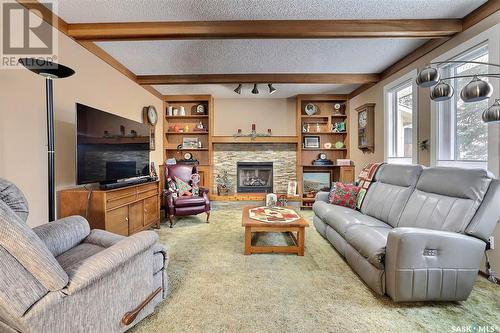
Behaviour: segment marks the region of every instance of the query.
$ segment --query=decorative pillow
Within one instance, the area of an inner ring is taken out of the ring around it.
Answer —
[[[375,175],[380,166],[385,163],[369,163],[364,167],[360,173],[356,183],[360,188],[358,195],[356,207],[357,210],[360,210],[365,196],[367,192],[373,181]]]
[[[179,196],[184,196],[182,195],[190,196],[193,194],[189,191],[193,188],[190,185],[179,178],[177,177],[175,177],[176,185],[179,192]]]
[[[334,182],[332,182],[331,188],[329,194],[328,199],[331,204],[333,202],[333,198],[336,188],[336,183]]]
[[[333,194],[330,198],[330,202],[333,204],[342,206],[354,209],[356,206],[357,196],[361,187],[349,184],[344,184],[340,182],[335,182],[335,190]]]

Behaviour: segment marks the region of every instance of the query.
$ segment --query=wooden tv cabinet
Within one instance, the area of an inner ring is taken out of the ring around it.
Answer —
[[[125,236],[131,235],[135,233],[149,228],[154,225],[160,228],[160,194],[159,181],[129,186],[117,189],[108,190],[77,188],[60,191],[60,217],[64,217],[74,215],[80,215],[87,218],[90,224],[91,228],[101,229]]]

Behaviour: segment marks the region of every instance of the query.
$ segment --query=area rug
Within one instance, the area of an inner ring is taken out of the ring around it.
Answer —
[[[328,242],[318,234],[311,222],[312,214],[309,210],[300,212],[310,223],[306,236],[304,257],[282,254],[256,254],[249,256],[243,255],[244,243],[240,208],[222,208],[212,212],[210,224],[204,224],[204,215],[179,219],[175,227],[171,229],[164,223],[159,231],[161,242],[169,249],[170,259],[168,270],[170,282],[170,295],[156,310],[153,314],[135,327],[132,332],[336,332],[463,332],[468,328],[477,333],[479,328],[496,326],[496,331],[500,330],[500,287],[479,276],[469,300],[462,302],[424,303],[401,304],[393,303],[389,298],[376,295],[364,284]],[[270,234],[254,241],[283,243],[291,241],[281,234]]]

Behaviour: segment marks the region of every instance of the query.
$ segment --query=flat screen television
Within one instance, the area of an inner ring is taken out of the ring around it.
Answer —
[[[81,104],[77,103],[76,108],[77,146],[76,152],[77,156],[77,184],[99,183],[108,184],[134,177],[149,176],[150,129],[148,125],[128,119],[106,112]]]

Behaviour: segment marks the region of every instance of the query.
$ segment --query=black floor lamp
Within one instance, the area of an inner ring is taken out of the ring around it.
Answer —
[[[55,220],[55,204],[56,200],[55,183],[55,153],[54,130],[53,88],[53,79],[64,78],[74,75],[75,71],[68,67],[45,60],[33,58],[21,58],[18,62],[31,71],[46,78],[46,101],[47,123],[48,156],[48,204],[49,222]]]

